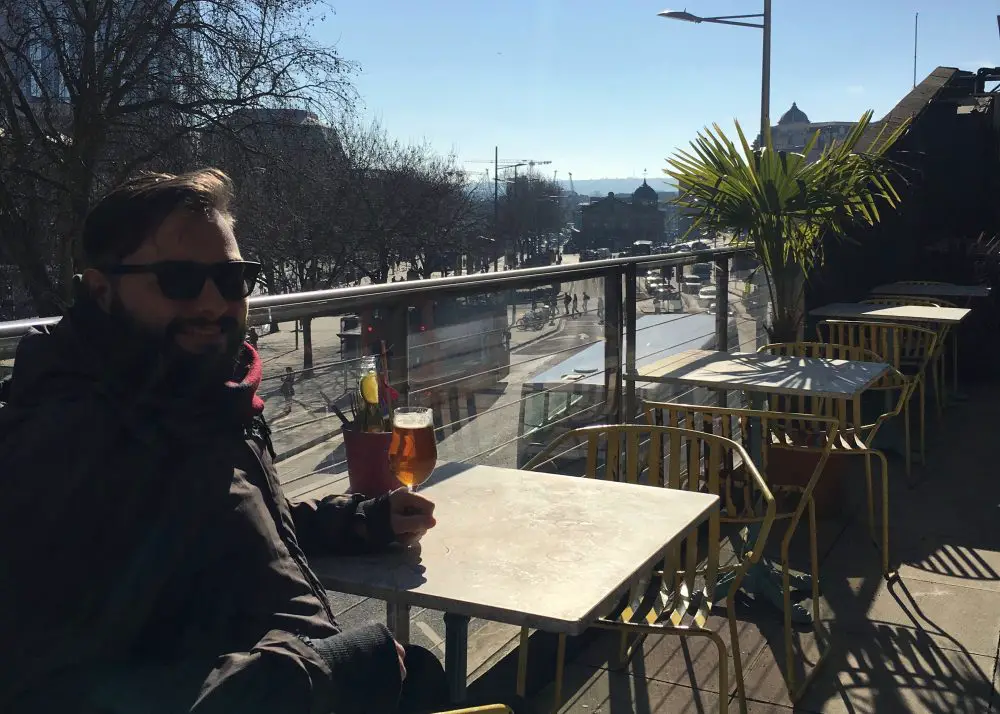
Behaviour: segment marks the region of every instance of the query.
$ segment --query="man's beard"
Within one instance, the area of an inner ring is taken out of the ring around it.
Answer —
[[[175,319],[164,328],[154,328],[143,323],[134,316],[115,294],[110,305],[109,316],[113,328],[128,354],[119,356],[131,363],[129,371],[141,381],[165,382],[174,393],[199,392],[209,385],[220,386],[226,381],[234,378],[242,354],[246,328],[234,317],[224,316],[217,321]],[[224,346],[201,353],[191,353],[181,348],[176,339],[187,327],[217,325],[225,338]]]

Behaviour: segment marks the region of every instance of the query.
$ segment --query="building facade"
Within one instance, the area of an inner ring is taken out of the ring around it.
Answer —
[[[823,150],[834,142],[846,138],[854,126],[854,122],[811,122],[808,116],[793,102],[791,108],[782,115],[776,125],[771,127],[771,138],[775,150],[800,153],[805,149],[807,143],[818,130],[819,137],[808,158],[813,161]]]
[[[606,248],[613,252],[620,252],[631,247],[635,241],[646,240],[658,243],[664,241],[665,213],[659,209],[657,192],[645,181],[634,191],[629,201],[610,193],[605,198],[595,199],[581,208],[580,249]]]

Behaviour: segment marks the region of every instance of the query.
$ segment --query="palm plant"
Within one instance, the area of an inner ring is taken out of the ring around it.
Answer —
[[[864,114],[846,138],[825,148],[814,162],[807,159],[820,138],[817,130],[801,153],[774,151],[769,130],[761,147],[752,147],[737,121],[738,146],[716,125],[699,134],[690,151],[680,150],[668,160],[664,173],[676,181],[680,193],[675,203],[692,211],[695,218],[691,227],[732,233],[737,243],[752,248],[763,270],[772,308],[772,320],[767,330],[774,341],[797,340],[802,325],[805,282],[811,272],[823,262],[824,243],[828,235],[843,236],[851,227],[876,225],[880,220],[879,203],[895,209],[901,199],[892,183],[900,175],[885,154],[907,126],[903,125],[886,137],[881,130],[865,152],[854,151],[873,119],[871,110]]]

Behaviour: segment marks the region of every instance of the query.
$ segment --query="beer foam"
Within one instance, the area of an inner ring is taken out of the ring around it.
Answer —
[[[395,427],[410,429],[420,429],[433,426],[433,413],[429,410],[424,413],[414,413],[406,412],[402,413],[396,412],[393,418],[393,423]]]

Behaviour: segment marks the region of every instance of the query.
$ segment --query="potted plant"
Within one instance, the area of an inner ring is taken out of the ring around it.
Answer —
[[[374,357],[363,358],[357,388],[350,393],[351,403],[351,418],[347,417],[335,404],[330,405],[341,421],[351,491],[369,496],[377,496],[400,486],[390,468],[389,453],[392,437],[392,412],[399,398],[398,392],[390,386],[384,347],[381,363]]]
[[[678,203],[694,216],[691,230],[730,233],[737,245],[750,247],[762,270],[771,308],[771,321],[766,327],[772,342],[801,340],[804,318],[804,288],[810,274],[823,260],[825,239],[842,236],[852,226],[876,224],[880,220],[879,203],[894,209],[901,199],[892,184],[898,175],[885,153],[906,129],[905,123],[886,137],[882,130],[863,152],[856,149],[871,125],[872,111],[865,112],[847,137],[824,148],[814,160],[809,160],[821,135],[817,129],[801,153],[775,151],[769,130],[758,148],[751,145],[737,121],[738,146],[716,125],[699,134],[688,151],[680,150],[668,160],[665,172],[679,187]]]
[[[865,112],[846,138],[828,145],[811,161],[820,133],[817,129],[801,153],[775,151],[769,129],[760,147],[751,146],[737,121],[738,145],[716,125],[697,136],[689,151],[681,150],[667,160],[666,174],[678,184],[679,196],[674,202],[694,214],[691,230],[731,233],[737,246],[751,248],[764,277],[771,314],[765,325],[771,342],[802,341],[805,315],[804,292],[809,275],[823,262],[825,240],[841,238],[851,227],[876,225],[880,219],[880,204],[893,210],[901,200],[892,183],[899,174],[885,154],[906,128],[905,123],[886,137],[881,130],[864,151],[857,148],[871,126],[872,112]],[[773,483],[804,486],[815,465],[811,454],[775,449],[767,469]],[[826,475],[813,495],[820,513],[830,516],[840,508],[842,479],[828,472],[839,463],[829,459]]]

